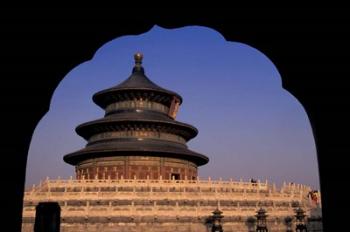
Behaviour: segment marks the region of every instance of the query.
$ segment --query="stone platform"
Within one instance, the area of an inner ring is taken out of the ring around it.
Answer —
[[[210,226],[208,219],[214,210],[218,208],[223,212],[223,226],[225,232],[234,231],[248,231],[255,224],[249,224],[249,219],[253,218],[259,208],[264,208],[267,212],[268,217],[267,223],[270,231],[286,231],[284,220],[287,216],[294,217],[296,208],[301,207],[305,212],[308,218],[308,225],[309,231],[322,231],[320,204],[315,204],[310,197],[311,188],[305,185],[293,184],[284,184],[279,190],[274,185],[267,182],[260,182],[254,183],[241,181],[205,180],[198,179],[194,180],[130,179],[112,179],[51,180],[47,179],[37,186],[25,191],[22,232],[33,231],[33,225],[35,218],[35,207],[39,202],[52,201],[58,202],[61,208],[61,231],[121,231],[138,231],[142,232],[153,231],[191,231],[202,232],[207,231]]]

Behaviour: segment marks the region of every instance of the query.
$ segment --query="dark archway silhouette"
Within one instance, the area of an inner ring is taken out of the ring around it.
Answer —
[[[345,220],[345,215],[340,214],[347,209],[343,199],[338,197],[339,189],[346,182],[345,175],[333,175],[333,172],[346,171],[347,162],[339,162],[349,153],[348,138],[343,136],[350,117],[348,112],[350,95],[349,86],[344,83],[350,75],[348,67],[350,57],[348,40],[349,28],[346,19],[350,17],[345,10],[325,9],[269,9],[181,10],[159,9],[155,12],[138,9],[73,9],[69,10],[31,9],[3,9],[2,20],[1,54],[2,60],[1,74],[2,138],[1,143],[3,200],[1,209],[4,213],[2,226],[10,231],[20,231],[26,160],[28,149],[35,126],[48,110],[51,96],[62,78],[73,68],[83,62],[90,59],[96,50],[108,41],[123,35],[141,34],[147,31],[155,24],[165,28],[176,28],[184,26],[196,25],[208,27],[217,30],[229,41],[242,42],[258,49],[270,58],[281,74],[283,87],[297,98],[305,108],[312,125],[317,147],[323,206],[324,231],[332,231]]]

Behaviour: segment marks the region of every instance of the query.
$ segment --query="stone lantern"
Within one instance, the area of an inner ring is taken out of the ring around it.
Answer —
[[[292,229],[292,224],[293,218],[289,216],[288,216],[284,219],[284,223],[286,226],[287,227],[286,232],[290,232],[294,231]]]
[[[260,208],[257,212],[256,216],[257,220],[257,223],[256,232],[268,232],[266,221],[267,216],[266,214],[266,210],[265,210],[262,208]]]
[[[223,212],[218,209],[216,209],[216,210],[211,213],[213,213],[212,220],[212,227],[211,232],[223,232],[221,221],[221,219],[224,217],[221,215],[222,213]]]
[[[246,225],[248,228],[248,232],[254,232],[255,230],[256,218],[251,216],[252,217],[248,217],[246,221]]]
[[[295,213],[296,223],[296,232],[307,232],[306,221],[305,217],[306,217],[304,210],[299,207],[295,210],[296,214]]]

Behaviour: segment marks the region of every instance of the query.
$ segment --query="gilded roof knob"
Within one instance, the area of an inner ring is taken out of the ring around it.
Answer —
[[[135,63],[138,64],[138,63],[141,64],[142,63],[143,55],[142,53],[138,52],[134,55]]]

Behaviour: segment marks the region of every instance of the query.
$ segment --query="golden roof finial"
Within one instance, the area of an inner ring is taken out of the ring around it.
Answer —
[[[141,64],[142,63],[143,55],[142,53],[138,52],[134,55],[135,63],[136,64]]]

